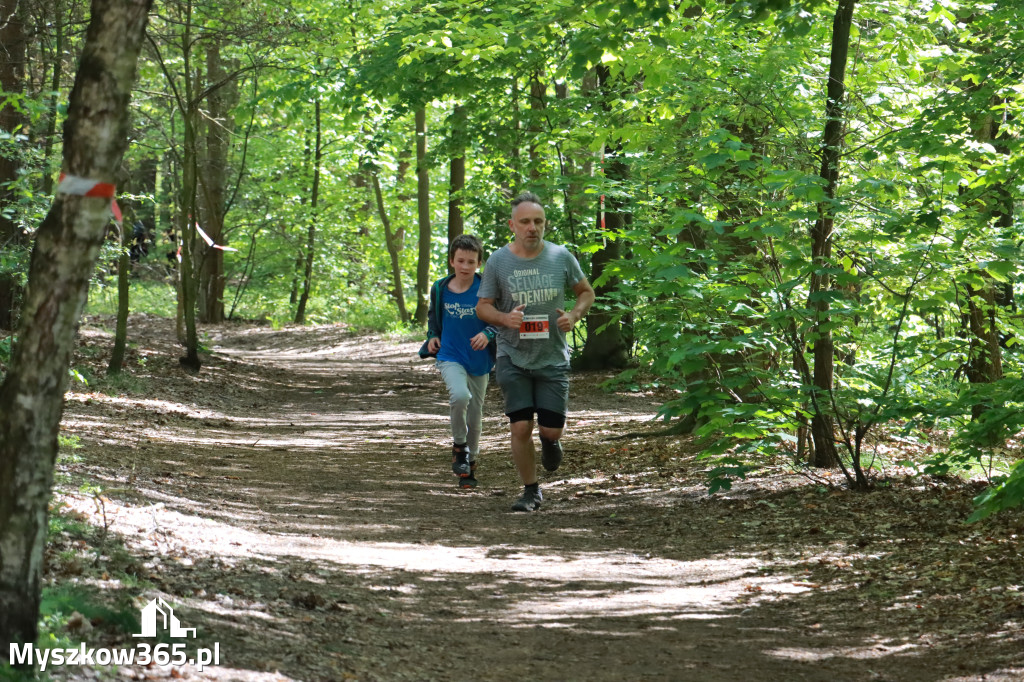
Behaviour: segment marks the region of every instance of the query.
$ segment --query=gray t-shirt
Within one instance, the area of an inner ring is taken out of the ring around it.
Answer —
[[[496,310],[506,313],[525,303],[525,328],[515,329],[499,326],[497,338],[497,355],[509,357],[512,363],[526,370],[569,363],[569,352],[564,333],[557,328],[558,309],[566,310],[565,291],[585,278],[577,260],[565,247],[544,241],[541,252],[529,260],[514,255],[507,244],[488,257],[478,297],[494,299]],[[547,338],[541,338],[544,334],[542,321],[547,318]]]

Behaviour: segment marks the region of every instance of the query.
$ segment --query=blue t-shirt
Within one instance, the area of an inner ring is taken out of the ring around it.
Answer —
[[[481,281],[476,277],[468,290],[460,294],[453,292],[446,286],[441,290],[442,320],[441,346],[437,356],[438,361],[459,362],[471,376],[480,376],[488,374],[492,367],[492,360],[487,348],[477,351],[471,348],[470,339],[483,331],[486,326],[476,315],[477,294]]]

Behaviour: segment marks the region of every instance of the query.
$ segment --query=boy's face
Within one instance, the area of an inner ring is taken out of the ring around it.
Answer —
[[[471,276],[476,272],[480,265],[480,261],[478,253],[473,250],[456,249],[450,260],[450,264],[455,274],[464,278]]]

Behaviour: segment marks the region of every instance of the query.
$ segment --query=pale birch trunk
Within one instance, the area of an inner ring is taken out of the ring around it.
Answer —
[[[71,355],[78,321],[86,300],[88,285],[110,216],[110,199],[65,195],[58,195],[36,235],[19,334],[9,373],[0,390],[0,642],[34,643],[37,638],[48,503],[51,495],[59,429]],[[63,170],[70,175],[113,184],[128,142],[130,94],[151,0],[92,0],[92,15],[64,129]]]

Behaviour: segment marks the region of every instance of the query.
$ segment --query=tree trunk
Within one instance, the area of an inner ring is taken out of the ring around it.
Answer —
[[[839,0],[833,26],[829,79],[827,89],[826,118],[822,154],[821,176],[825,182],[826,200],[818,205],[818,217],[811,231],[814,271],[811,278],[809,304],[815,315],[811,334],[814,345],[811,430],[814,443],[814,466],[826,468],[838,466],[838,454],[836,449],[831,399],[834,379],[834,347],[830,325],[830,305],[828,295],[831,288],[831,279],[825,270],[831,266],[834,215],[839,176],[840,154],[845,134],[844,102],[845,96],[845,74],[853,12],[855,0]]]
[[[0,87],[2,91],[16,97],[24,94],[24,78],[26,51],[26,39],[23,19],[25,3],[18,0],[0,0]],[[11,186],[18,181],[21,164],[19,151],[13,141],[13,135],[20,133],[26,124],[24,108],[5,101],[0,108],[0,131],[11,136],[0,148],[0,209],[13,209],[15,192]],[[0,329],[13,330],[16,326],[18,306],[21,298],[20,271],[0,269]],[[16,220],[9,217],[9,210],[2,210],[0,214],[0,249],[10,253],[16,253],[27,247],[27,238]]]
[[[449,249],[453,240],[464,232],[464,223],[461,206],[466,176],[466,165],[464,140],[465,110],[461,105],[457,105],[452,115],[452,144],[456,151],[453,151],[450,163],[450,172],[447,234]],[[451,273],[450,263],[448,268]]]
[[[617,278],[611,278],[595,287],[595,293],[599,302],[586,318],[587,337],[578,365],[585,369],[624,368],[628,363],[629,343],[620,322],[607,306],[609,295],[618,288],[619,282]],[[615,235],[622,234],[630,218],[623,199],[616,197],[608,197],[602,211],[599,207],[596,230],[613,236],[604,240],[604,246],[595,253],[591,262],[592,278],[596,282],[603,276],[604,270],[622,256],[622,243]],[[604,172],[608,180],[620,185],[629,179],[629,167],[616,153],[621,150],[621,144],[612,143],[606,146],[607,165]],[[617,99],[609,82],[610,71],[605,64],[597,68],[599,84],[605,111],[611,111],[613,99]]]
[[[419,235],[416,289],[417,299],[415,322],[418,326],[426,326],[427,322],[431,250],[431,233],[429,197],[429,169],[427,164],[426,123],[426,107],[421,107],[415,111],[416,131],[417,184],[417,207]]]
[[[511,176],[511,187],[518,189],[522,179],[521,145],[522,141],[521,131],[520,86],[518,72],[513,72],[511,83],[511,131],[512,137],[510,145],[511,149],[510,153],[511,161],[509,170]],[[510,189],[510,194],[514,193]]]
[[[59,114],[60,94],[60,88],[63,77],[65,34],[65,4],[63,0],[54,0],[52,11],[54,38],[53,71],[51,75],[50,88],[52,94],[48,109],[43,145],[43,167],[47,169],[51,167],[50,162],[54,152]],[[43,193],[48,196],[53,193],[53,178],[52,173],[46,172],[43,177]]]
[[[47,514],[57,450],[57,438],[76,327],[87,296],[88,285],[110,216],[110,198],[59,194],[36,235],[20,330],[9,373],[0,390],[0,619],[0,642],[35,643],[37,638]],[[68,175],[112,184],[127,145],[129,97],[151,0],[92,0],[92,14],[64,129],[64,170]]]
[[[228,154],[232,129],[230,111],[238,94],[233,81],[227,82],[227,75],[221,56],[219,42],[214,41],[206,50],[207,81],[210,85],[210,92],[207,97],[206,138],[206,154],[201,182],[203,205],[203,229],[216,245],[227,245],[227,240],[224,231],[226,204],[226,189],[228,170]],[[224,250],[209,247],[203,249],[199,273],[198,302],[201,321],[211,323],[219,323],[224,321],[224,293],[225,287]]]
[[[541,178],[541,157],[538,151],[538,139],[543,131],[541,124],[541,117],[546,106],[546,84],[541,81],[542,74],[538,71],[532,74],[530,82],[530,120],[529,131],[530,135],[529,150],[529,178],[533,183]]]
[[[996,382],[1003,377],[1001,352],[996,311],[996,281],[986,273],[981,273],[981,278],[986,282],[983,287],[977,288],[969,284],[965,286],[968,304],[967,325],[970,336],[966,374],[971,384],[986,384]],[[979,403],[972,406],[972,418],[977,419],[993,406],[987,403]]]
[[[198,337],[196,323],[197,280],[195,270],[197,254],[197,238],[196,223],[197,217],[199,105],[195,95],[201,81],[193,71],[192,49],[194,45],[192,17],[193,3],[189,0],[183,6],[181,45],[182,49],[182,70],[184,74],[184,98],[181,104],[181,112],[184,126],[178,224],[181,237],[180,288],[179,303],[184,330],[185,356],[179,358],[179,362],[186,371],[198,372],[202,366],[198,353]]]
[[[321,103],[318,97],[314,102],[315,132],[313,163],[313,177],[310,202],[310,212],[303,277],[302,288],[294,320],[296,324],[303,324],[305,320],[305,313],[311,291],[318,219],[318,210],[319,188],[321,177],[322,155],[322,128]]]
[[[613,277],[600,284],[595,286],[596,299],[603,304],[594,307],[586,318],[587,335],[581,355],[576,366],[581,369],[621,369],[629,364],[629,343],[620,322],[607,306],[609,294],[615,291],[619,284],[618,278]],[[622,243],[617,239],[609,239],[601,249],[594,253],[591,262],[592,277],[596,280],[603,275],[605,269],[620,258]],[[628,223],[628,215],[619,211],[605,212],[605,223],[608,231],[623,231]]]
[[[1013,284],[1006,287],[997,282],[989,273],[981,270],[971,273],[984,284],[979,287],[968,283],[964,284],[967,300],[966,330],[970,338],[966,371],[966,376],[971,384],[985,384],[997,381],[1003,377],[1000,335],[997,311],[999,307],[1013,307]],[[989,191],[989,196],[978,202],[979,224],[984,231],[994,229],[1005,239],[1012,234],[1014,203],[1012,190],[1003,182]],[[1010,151],[1000,130],[1000,123],[990,112],[975,118],[972,122],[972,134],[979,142],[991,145],[1001,153],[1009,157]],[[972,405],[972,418],[977,419],[994,406],[989,401]],[[996,106],[1003,104],[997,100],[989,104]],[[978,89],[976,85],[970,84],[969,90]]]
[[[131,259],[129,252],[131,241],[131,227],[123,223],[119,226],[121,250],[118,260],[118,305],[113,350],[105,373],[109,376],[120,374],[124,361],[127,342],[127,322],[130,306],[130,281]]]
[[[185,335],[185,356],[179,358],[179,362],[187,371],[198,372],[201,367],[201,361],[198,355],[198,337],[196,323],[197,284],[195,271],[197,234],[196,230],[197,186],[197,111],[191,105],[185,113],[184,154],[179,203],[180,207],[179,224],[179,232],[181,236],[181,261],[179,265],[180,279],[180,304]]]
[[[390,221],[387,214],[378,174],[374,169],[372,176],[373,189],[379,214],[385,233],[385,241],[391,264],[393,288],[392,294],[396,302],[402,324],[408,324],[409,317],[405,301],[399,257],[402,247],[400,239],[392,233]]]

